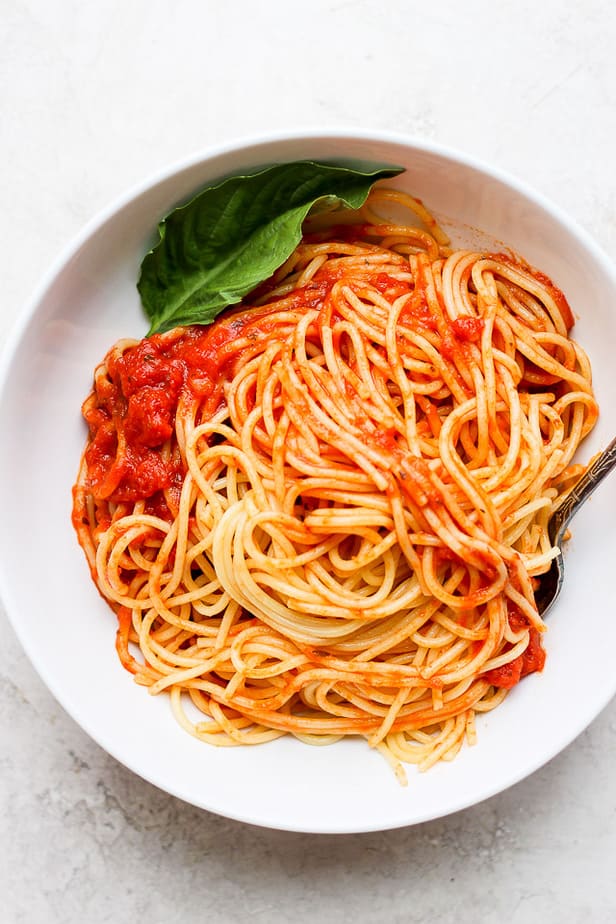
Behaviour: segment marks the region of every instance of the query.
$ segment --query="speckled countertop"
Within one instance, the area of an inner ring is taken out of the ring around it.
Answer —
[[[616,259],[616,62],[616,14],[609,0],[440,3],[333,0],[216,3],[209,0],[98,0],[14,0],[1,6],[0,100],[3,131],[0,169],[2,265],[0,340],[4,338],[38,280],[59,250],[96,211],[139,179],[199,148],[251,133],[306,126],[387,128],[459,147],[523,178],[572,214]],[[348,837],[298,835],[253,828],[202,812],[143,783],[96,746],[57,705],[28,663],[2,611],[0,615],[0,920],[9,924],[133,921],[161,922],[380,921],[582,924],[616,921],[616,702],[612,703],[580,738],[542,770],[503,794],[456,815],[413,828]]]

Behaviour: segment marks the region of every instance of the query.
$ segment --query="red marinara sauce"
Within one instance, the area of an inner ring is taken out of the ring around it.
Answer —
[[[454,319],[450,324],[456,336],[461,340],[467,342],[476,342],[481,339],[484,323],[482,319],[472,316],[465,316]]]
[[[546,655],[541,643],[540,634],[536,628],[530,626],[528,645],[524,652],[512,661],[508,663],[483,674],[483,678],[493,685],[499,687],[509,689],[513,687],[525,676],[536,671],[543,671]],[[513,631],[518,632],[530,625],[525,616],[512,606],[509,611],[509,625]]]
[[[118,503],[148,500],[148,512],[165,515],[167,507],[160,493],[169,489],[180,491],[185,473],[185,467],[178,450],[170,443],[181,398],[202,397],[211,412],[215,411],[221,399],[222,388],[220,381],[225,363],[234,353],[227,348],[244,326],[243,319],[231,317],[223,323],[210,327],[191,326],[145,339],[123,352],[112,348],[105,361],[106,375],[96,375],[94,391],[83,407],[83,414],[90,431],[90,441],[85,452],[88,486],[95,499]]]

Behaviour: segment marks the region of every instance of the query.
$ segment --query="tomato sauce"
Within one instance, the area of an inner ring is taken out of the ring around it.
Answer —
[[[493,685],[502,688],[511,689],[525,676],[536,671],[541,672],[544,666],[546,655],[541,643],[540,634],[536,628],[530,626],[528,645],[524,652],[512,661],[508,663],[483,674],[483,678]],[[527,619],[516,607],[511,606],[508,615],[510,628],[517,633],[530,625]]]
[[[458,317],[450,323],[456,337],[460,340],[467,342],[476,342],[481,339],[484,323],[481,318],[470,316]]]
[[[177,408],[182,396],[200,395],[206,397],[213,412],[221,401],[220,377],[226,362],[234,358],[229,345],[243,329],[243,320],[231,317],[222,324],[209,327],[187,327],[167,335],[155,335],[122,352],[111,351],[107,358],[107,376],[96,378],[94,400],[85,401],[83,413],[90,430],[90,440],[85,456],[88,472],[88,485],[95,499],[119,503],[150,499],[148,511],[160,515],[166,509],[159,492],[171,489],[180,490],[185,470],[178,451],[163,451],[174,431]]]

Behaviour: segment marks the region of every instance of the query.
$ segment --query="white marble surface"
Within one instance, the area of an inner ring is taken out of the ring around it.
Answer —
[[[616,259],[616,62],[616,14],[610,0],[572,3],[554,0],[428,2],[328,0],[218,3],[210,0],[4,0],[0,3],[1,223],[0,340],[4,338],[38,280],[58,251],[99,208],[139,179],[206,145],[265,130],[312,126],[379,127],[411,133],[462,148],[522,177],[572,213]],[[143,920],[148,922],[331,921],[493,922],[567,924],[616,921],[616,702],[612,703],[575,743],[543,769],[505,793],[457,815],[413,828],[353,837],[322,837],[259,830],[204,813],[144,784],[93,744],[57,705],[28,664],[3,613],[0,617],[0,921],[30,924]]]

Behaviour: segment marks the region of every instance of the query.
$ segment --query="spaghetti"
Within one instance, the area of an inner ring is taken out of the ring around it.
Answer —
[[[549,279],[513,255],[451,250],[447,238],[420,202],[401,192],[376,188],[362,211],[316,219],[289,260],[251,300],[206,328],[194,326],[115,345],[95,372],[93,391],[82,408],[90,433],[74,492],[73,521],[98,588],[118,616],[117,649],[123,664],[152,695],[168,690],[177,720],[192,736],[217,745],[256,744],[288,733],[314,745],[359,735],[381,751],[404,781],[403,762],[424,769],[455,756],[464,741],[475,741],[474,717],[497,706],[522,676],[543,668],[542,623],[534,602],[533,582],[555,556],[545,528],[551,512],[582,469],[571,458],[597,418],[589,361],[568,333],[574,321],[565,298]],[[385,222],[374,208],[392,203],[408,208],[423,227]]]

